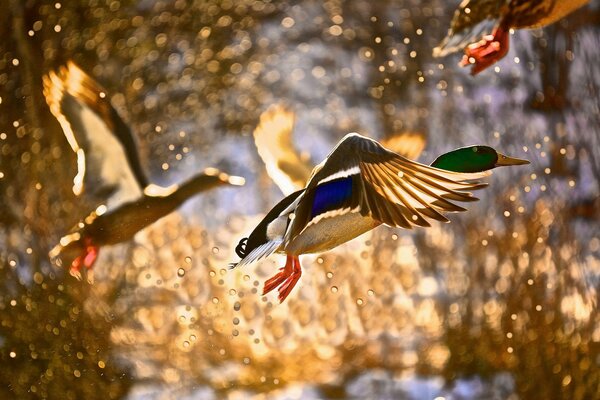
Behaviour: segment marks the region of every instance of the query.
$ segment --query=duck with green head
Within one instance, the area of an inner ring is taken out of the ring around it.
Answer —
[[[387,149],[374,140],[354,133],[345,136],[322,163],[315,167],[305,188],[297,191],[284,198],[273,208],[248,236],[240,241],[235,250],[241,259],[231,267],[244,266],[276,252],[287,254],[287,262],[279,272],[264,283],[263,295],[278,287],[280,302],[284,301],[298,281],[302,273],[299,260],[301,254],[325,252],[382,224],[410,229],[414,226],[430,227],[430,220],[448,222],[443,212],[458,212],[467,210],[452,201],[469,202],[478,200],[469,192],[488,185],[478,180],[490,174],[489,170],[501,166],[529,164],[528,161],[506,156],[487,146],[473,146],[458,149],[440,156],[429,166],[410,160]]]

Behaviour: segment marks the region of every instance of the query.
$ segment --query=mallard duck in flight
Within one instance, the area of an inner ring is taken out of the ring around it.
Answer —
[[[463,50],[465,54],[460,64],[462,66],[472,65],[471,74],[476,75],[505,56],[509,48],[509,34],[511,29],[539,28],[553,23],[586,4],[590,1],[588,0],[463,0],[455,12],[447,35],[437,48],[433,50],[434,57],[442,57],[455,52]]]
[[[459,149],[441,156],[430,166],[412,161],[385,148],[376,141],[352,132],[345,136],[322,163],[315,167],[305,188],[292,193],[277,204],[257,226],[247,238],[243,238],[236,247],[236,252],[241,259],[231,267],[244,266],[276,252],[287,254],[286,264],[277,274],[265,282],[263,295],[278,287],[280,302],[284,301],[300,278],[302,272],[299,259],[302,254],[324,252],[356,237],[382,224],[410,229],[414,226],[430,227],[429,220],[449,222],[442,212],[466,211],[451,201],[469,202],[478,200],[469,191],[485,187],[478,179],[489,175],[489,170],[499,166],[528,164],[528,161],[505,156],[486,146],[474,146]]]
[[[82,266],[90,269],[96,260],[100,247],[130,240],[139,231],[175,210],[184,202],[200,192],[224,185],[243,185],[245,179],[235,176],[230,176],[214,168],[208,168],[179,185],[164,187],[150,184],[142,169],[134,138],[130,130],[112,106],[105,90],[74,63],[70,61],[56,72],[52,71],[43,77],[44,93],[49,108],[60,124],[64,134],[76,155],[78,172],[74,180],[73,192],[79,196],[86,188],[106,199],[106,204],[101,205],[76,226],[73,232],[61,238],[59,243],[49,253],[50,258],[59,265],[70,265],[70,273],[80,279]]]

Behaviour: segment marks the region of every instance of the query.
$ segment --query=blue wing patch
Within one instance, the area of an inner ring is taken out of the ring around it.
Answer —
[[[341,208],[348,204],[352,197],[353,181],[352,175],[348,177],[334,180],[318,185],[315,189],[311,214],[311,219],[320,214]]]

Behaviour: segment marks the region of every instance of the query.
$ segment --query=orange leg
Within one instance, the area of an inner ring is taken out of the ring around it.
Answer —
[[[509,47],[509,31],[500,25],[493,31],[491,35],[486,35],[483,39],[478,42],[471,44],[465,48],[465,54],[460,63],[461,66],[473,65],[471,72],[473,76],[495,63],[507,54]]]
[[[278,298],[281,304],[286,299],[296,285],[302,274],[301,266],[298,257],[293,257],[292,263],[293,265],[293,272],[279,288],[278,290],[279,294]]]
[[[298,257],[288,255],[285,266],[274,276],[266,281],[264,285],[263,294],[264,295],[268,293],[277,287],[278,287],[280,303],[284,301],[290,293],[300,278],[302,273],[300,263]]]
[[[77,279],[81,279],[81,273],[80,271],[83,264],[87,269],[91,269],[95,262],[97,258],[99,250],[97,246],[93,245],[90,239],[85,239],[85,250],[77,257],[72,261],[71,266],[69,271],[71,275],[77,278]]]
[[[283,283],[293,272],[293,257],[288,255],[285,266],[282,268],[280,268],[278,273],[266,281],[264,285],[263,291],[263,295],[265,295]]]

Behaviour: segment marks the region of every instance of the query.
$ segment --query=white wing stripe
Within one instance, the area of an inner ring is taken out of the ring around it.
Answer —
[[[348,169],[339,171],[320,180],[317,184],[318,185],[337,179],[341,178],[345,178],[349,176],[354,175],[360,174],[360,169],[358,165],[357,165]]]

